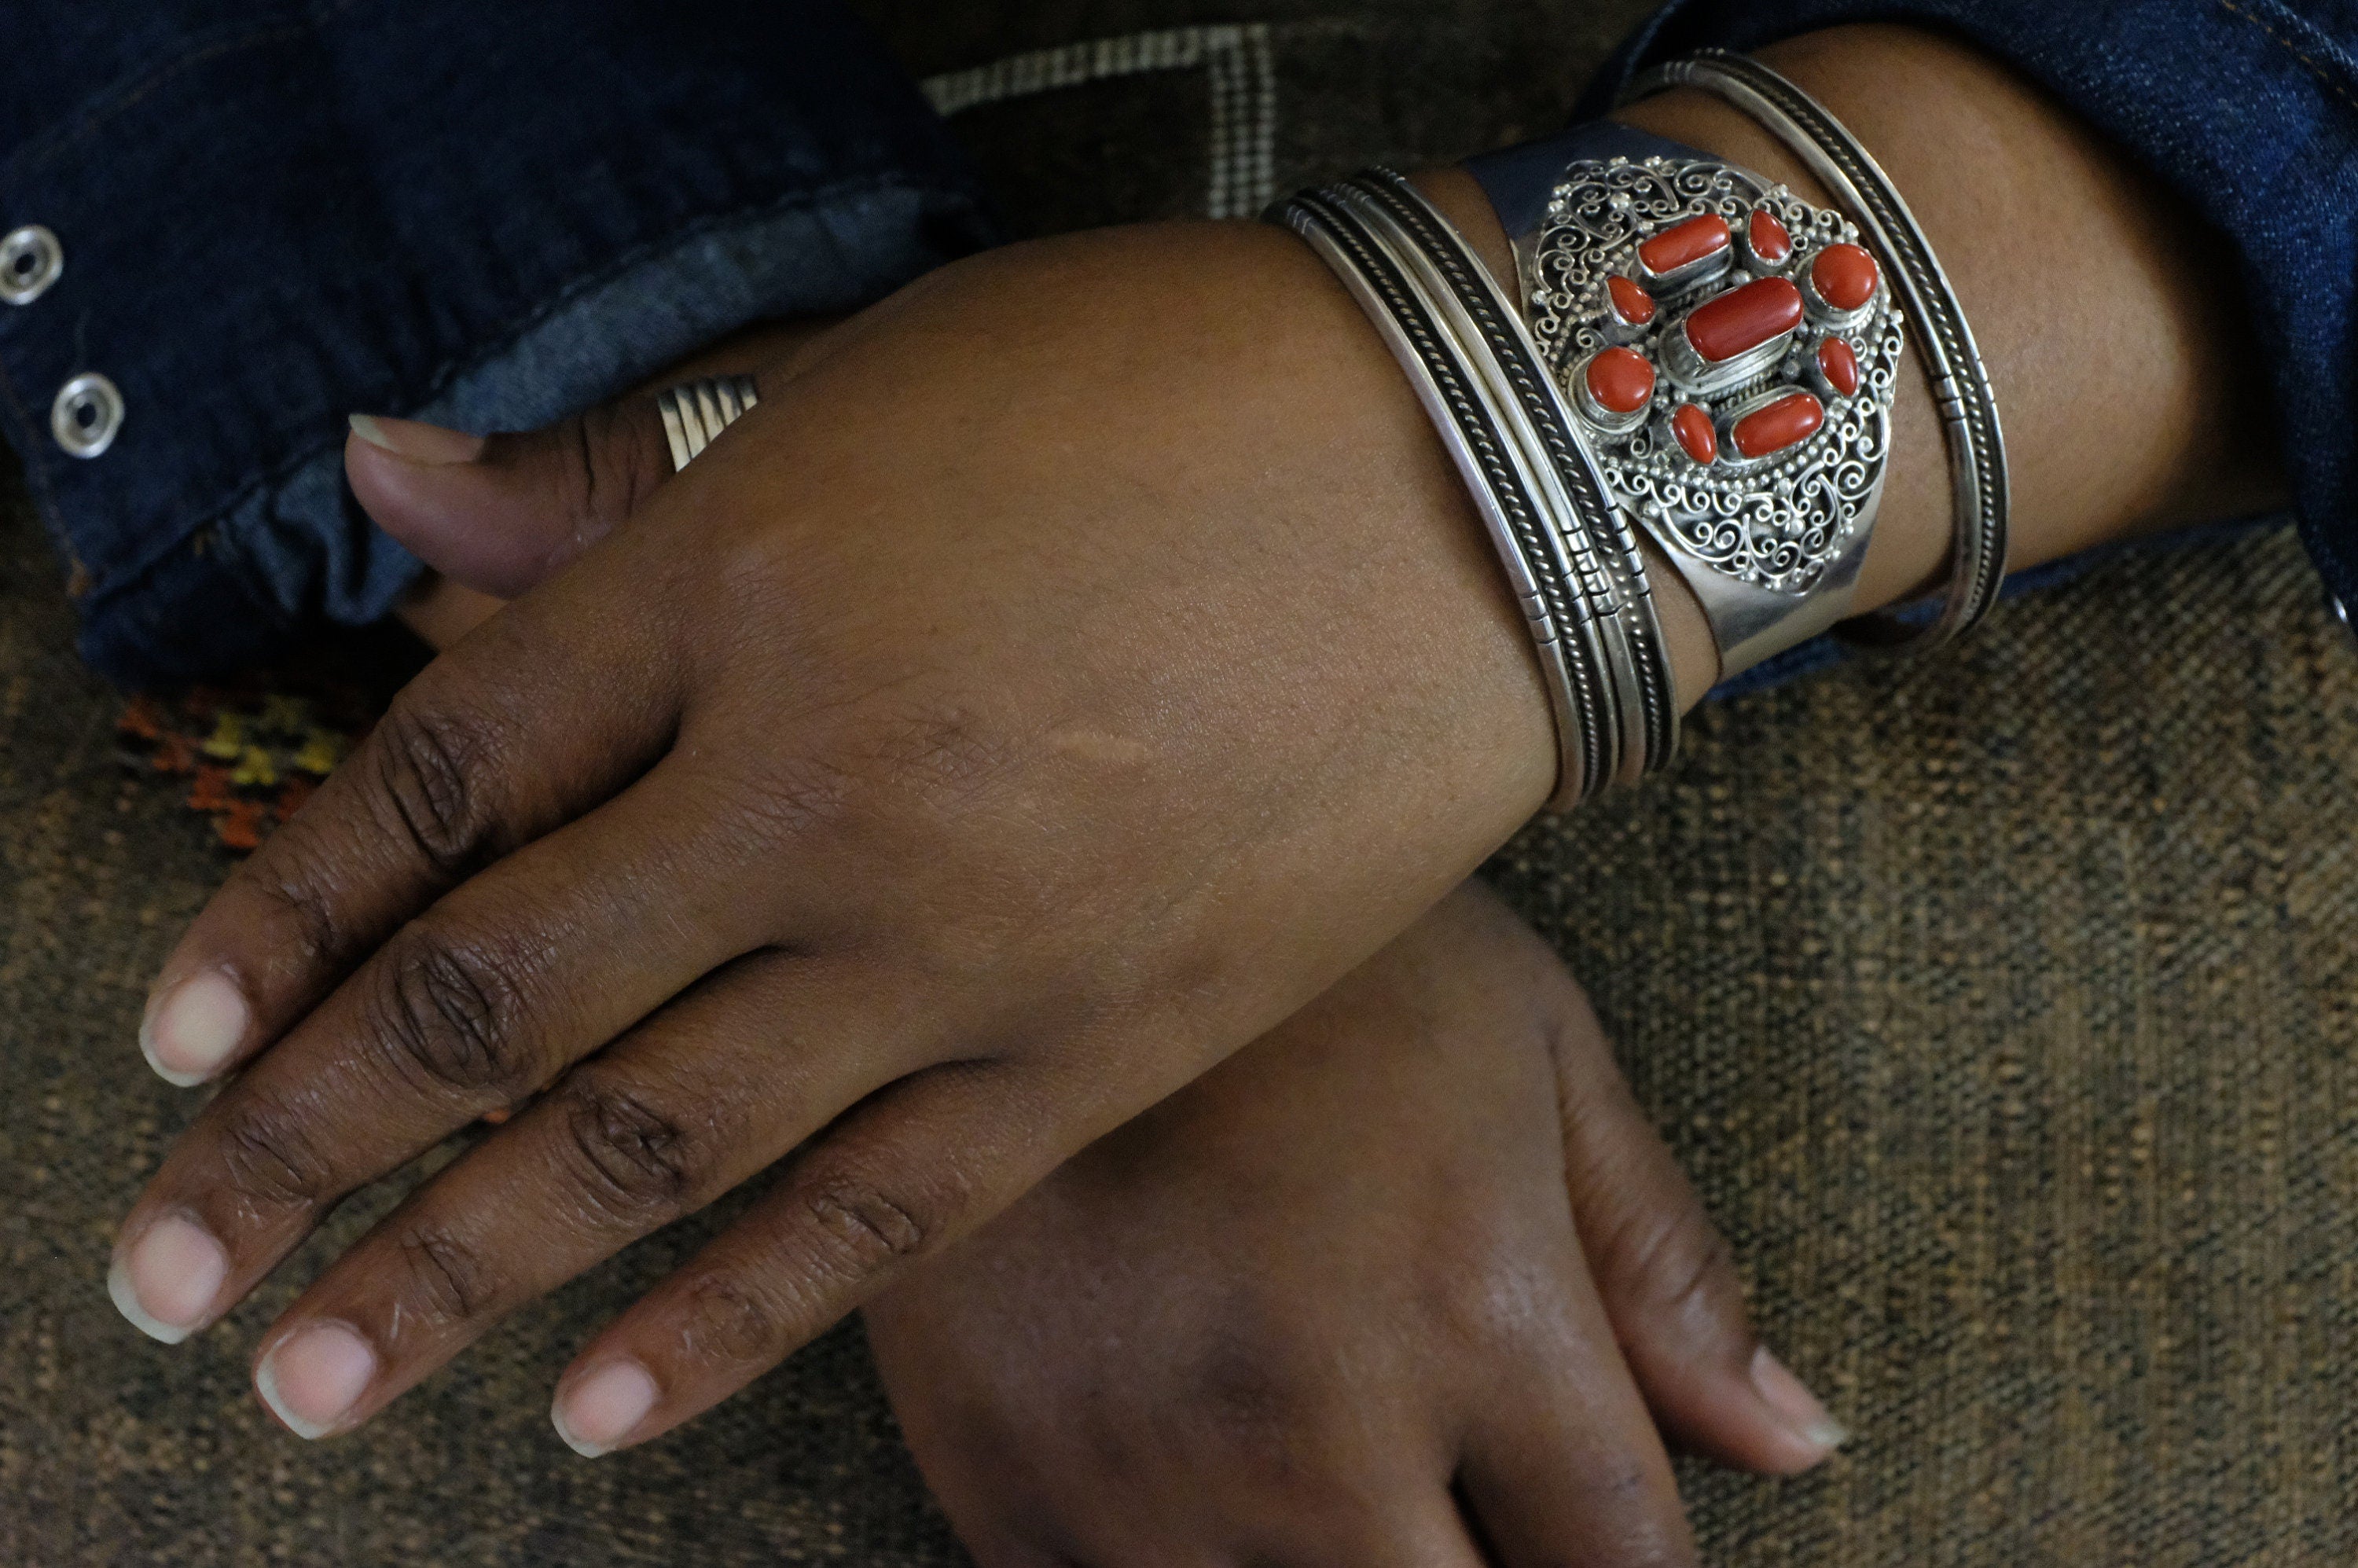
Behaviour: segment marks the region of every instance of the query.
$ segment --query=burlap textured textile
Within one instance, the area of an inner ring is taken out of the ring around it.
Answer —
[[[1673,777],[1521,840],[1498,871],[1589,980],[1642,1089],[1737,1245],[1769,1336],[1859,1430],[1851,1453],[1800,1483],[1685,1472],[1708,1562],[1753,1566],[2329,1564],[2358,1557],[2358,1063],[2357,650],[2327,615],[2292,541],[2265,535],[2109,565],[2076,586],[2005,609],[1970,645],[1915,665],[1866,665],[1704,712]],[[172,794],[121,772],[112,754],[116,700],[74,662],[59,571],[11,481],[0,485],[0,1563],[25,1568],[203,1568],[285,1561],[373,1568],[843,1563],[917,1568],[964,1561],[901,1452],[855,1330],[838,1334],[723,1411],[646,1451],[586,1465],[557,1444],[544,1416],[551,1380],[583,1336],[694,1244],[692,1225],[524,1314],[356,1438],[316,1447],[279,1433],[244,1392],[253,1336],[391,1195],[358,1206],[225,1327],[178,1350],[151,1346],[118,1320],[101,1286],[114,1224],[193,1106],[138,1063],[132,1034],[146,979],[226,867]],[[1129,45],[939,82],[1025,227],[1186,211],[1377,157],[1441,156],[1540,127],[1637,7],[1510,4],[1262,8],[1269,29],[1207,34],[1176,0],[1037,6],[897,4],[884,19],[917,70],[940,74],[1085,38]]]

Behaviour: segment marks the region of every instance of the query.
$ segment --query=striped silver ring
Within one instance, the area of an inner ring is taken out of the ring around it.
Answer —
[[[755,379],[748,374],[705,379],[667,389],[658,398],[675,472],[684,470],[720,432],[759,404]]]

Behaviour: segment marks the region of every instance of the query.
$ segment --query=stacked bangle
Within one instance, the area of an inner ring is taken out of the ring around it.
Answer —
[[[1635,536],[1618,523],[1573,434],[1572,420],[1528,330],[1464,242],[1411,185],[1385,169],[1295,196],[1273,215],[1309,242],[1350,288],[1401,362],[1454,459],[1500,553],[1537,647],[1561,742],[1556,809],[1665,765],[1675,748],[1676,722],[1668,661]]]
[[[1752,60],[1714,51],[1656,71],[1639,90],[1684,83],[1720,92],[1791,144],[1853,214],[1820,210],[1751,172],[1623,125],[1597,124],[1467,165],[1497,210],[1515,251],[1520,301],[1510,299],[1443,215],[1399,175],[1380,168],[1295,197],[1271,214],[1305,238],[1346,283],[1407,373],[1494,538],[1537,646],[1560,737],[1559,809],[1664,767],[1678,743],[1677,703],[1642,539],[1650,539],[1692,590],[1713,631],[1724,677],[1830,629],[1887,646],[1929,646],[1976,623],[1996,597],[2005,566],[2007,471],[1991,385],[1952,291],[1903,201],[1854,138],[1801,91]],[[1883,492],[1906,320],[1897,293],[1915,315],[1949,437],[1957,486],[1957,531],[1949,595],[1929,627],[1887,616],[1846,622]]]

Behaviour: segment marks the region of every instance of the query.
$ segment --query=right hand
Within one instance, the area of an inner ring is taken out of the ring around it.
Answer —
[[[1661,1434],[1741,1468],[1789,1475],[1819,1463],[1842,1438],[1839,1426],[1753,1335],[1727,1248],[1621,1078],[1595,1013],[1552,952],[1479,885],[1471,883],[1306,1011],[1072,1161],[993,1224],[921,1266],[867,1309],[870,1337],[912,1451],[983,1568],[1217,1562],[1431,1568],[1651,1568],[1695,1561]]]

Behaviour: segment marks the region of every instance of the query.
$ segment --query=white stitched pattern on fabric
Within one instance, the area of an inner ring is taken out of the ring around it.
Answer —
[[[1206,70],[1211,94],[1210,168],[1205,211],[1212,218],[1246,218],[1257,215],[1274,198],[1277,94],[1274,53],[1267,23],[1180,27],[1018,54],[984,66],[929,78],[921,85],[936,109],[946,117],[979,106],[1097,81],[1158,70]]]

